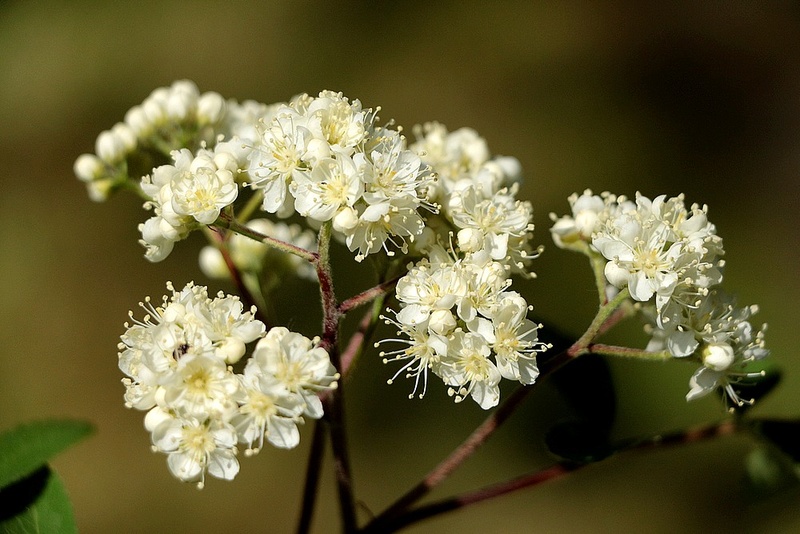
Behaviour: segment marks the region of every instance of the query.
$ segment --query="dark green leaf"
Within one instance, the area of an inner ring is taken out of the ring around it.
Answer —
[[[88,423],[79,421],[63,420],[37,422],[26,424],[0,434],[0,489],[29,475],[41,467],[54,456],[90,434],[94,428]]]
[[[582,356],[554,373],[550,379],[564,399],[574,412],[577,418],[593,429],[596,434],[609,433],[614,422],[616,414],[616,398],[610,369],[608,363],[601,356],[590,354]]]
[[[795,462],[800,463],[800,420],[770,420],[768,419],[755,422],[755,428],[757,432],[778,448]]]
[[[66,491],[58,476],[45,465],[30,475],[0,490],[0,534],[69,534],[77,532],[71,505]]]
[[[565,421],[557,424],[550,429],[545,436],[545,443],[550,451],[561,458],[582,464],[599,461],[609,456],[613,451],[606,432],[598,430],[597,426],[581,421]]]

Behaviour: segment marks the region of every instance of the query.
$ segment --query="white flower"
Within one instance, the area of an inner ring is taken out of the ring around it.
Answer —
[[[450,133],[445,126],[439,123],[431,122],[414,128],[414,133],[419,140],[410,147],[426,162],[431,165],[440,178],[436,186],[436,192],[432,200],[440,200],[444,201],[458,181],[466,178],[470,180],[477,174],[482,165],[488,161],[490,156],[487,144],[472,128],[462,128]]]
[[[401,373],[414,380],[413,397],[422,386],[421,398],[427,392],[428,370],[442,378],[458,402],[469,394],[484,410],[496,405],[499,399],[498,384],[501,376],[527,385],[533,383],[538,375],[536,354],[550,347],[537,339],[538,325],[526,319],[527,303],[519,293],[504,291],[509,287],[508,271],[502,264],[492,261],[487,252],[483,251],[455,260],[441,247],[433,246],[429,257],[422,260],[397,282],[396,293],[401,309],[393,313],[394,319],[382,315],[385,322],[398,328],[397,338],[385,339],[377,343],[395,342],[406,346],[389,352],[380,352],[385,362],[401,362],[402,366],[388,382],[392,383]]]
[[[456,402],[460,402],[469,394],[484,410],[498,405],[500,393],[498,385],[502,376],[494,364],[489,358],[491,350],[484,337],[474,333],[457,330],[448,340],[447,358],[443,360],[443,364],[440,369],[443,380],[451,387],[448,391],[450,395],[454,396]]]
[[[321,222],[329,220],[343,207],[352,207],[361,196],[363,189],[363,184],[359,178],[352,159],[343,155],[338,155],[336,159],[325,159],[320,161],[308,175],[299,175],[292,185],[292,192],[295,197],[295,209],[300,214]]]
[[[362,175],[362,179],[366,186],[364,198],[368,204],[375,204],[394,199],[407,198],[415,202],[420,201],[419,196],[433,180],[428,169],[416,154],[405,148],[404,138],[398,135],[379,143],[368,153],[359,153],[354,155],[354,160]]]
[[[492,317],[500,295],[511,283],[508,277],[508,273],[501,263],[493,262],[486,251],[467,255],[463,262],[467,284],[467,289],[463,297],[457,303],[458,316],[468,324],[476,319],[478,313],[487,318]]]
[[[637,193],[635,209],[628,203],[614,203],[612,195],[606,198],[608,206],[601,216],[604,220],[593,236],[592,245],[609,261],[605,267],[606,279],[617,288],[629,287],[633,299],[644,302],[655,296],[657,308],[660,313],[678,294],[702,291],[721,282],[723,261],[718,258],[723,254],[721,241],[714,233],[716,228],[707,221],[706,210],[693,205],[690,213],[685,209],[682,196],[667,199],[663,194],[652,201]]]
[[[186,408],[193,413],[209,408],[221,412],[227,410],[229,403],[222,397],[232,393],[225,363],[240,358],[244,350],[244,345],[261,336],[265,325],[253,318],[254,309],[244,314],[237,298],[219,294],[215,300],[208,297],[206,288],[189,283],[180,292],[167,284],[173,295],[164,298],[160,307],[153,306],[148,298],[141,306],[148,312],[142,320],[134,320],[131,312],[132,325],[125,324],[127,330],[121,337],[119,360],[120,369],[129,377],[128,388],[140,388],[130,394],[129,403],[138,409],[149,409],[158,399],[176,409],[177,403],[189,402],[193,408]],[[202,401],[187,399],[195,394],[208,396],[211,400],[201,408],[195,408]],[[158,398],[146,387],[158,387],[162,392]],[[196,372],[202,382],[192,380],[189,376]],[[164,387],[176,390],[164,397]],[[223,395],[213,388],[218,388],[227,392]],[[202,389],[189,391],[183,386]]]
[[[692,357],[702,364],[690,381],[690,390],[686,400],[692,400],[704,396],[718,388],[723,388],[733,403],[740,406],[751,402],[741,397],[737,384],[741,379],[753,376],[747,369],[750,364],[765,358],[768,354],[764,341],[765,324],[759,332],[755,330],[749,320],[757,310],[757,306],[737,307],[735,299],[721,288],[716,287],[706,292],[679,293],[661,315],[651,318],[652,339],[648,345],[647,350],[668,350],[673,356],[683,358]]]
[[[526,318],[528,307],[527,302],[517,293],[510,292],[502,295],[498,303],[498,308],[492,320],[493,330],[493,339],[488,340],[496,357],[497,367],[503,377],[527,385],[534,383],[539,373],[535,354],[548,347],[537,340],[537,333],[539,326]]]
[[[424,222],[417,211],[415,202],[402,198],[368,206],[360,215],[352,228],[345,228],[346,243],[350,251],[357,251],[355,261],[361,261],[368,255],[384,249],[388,256],[394,256],[395,252],[389,249],[388,242],[405,254],[408,246],[406,239],[412,240],[424,230]]]
[[[167,462],[170,470],[174,476],[184,481],[197,481],[198,488],[204,488],[206,472],[217,478],[232,480],[239,471],[239,464],[236,455],[237,436],[234,428],[228,423],[212,419],[206,420],[170,418],[159,424],[153,431],[152,440],[155,449],[168,455]]]
[[[231,418],[231,423],[237,430],[239,442],[247,444],[246,455],[256,454],[263,446],[264,437],[273,445],[279,448],[289,449],[298,445],[300,436],[297,426],[305,405],[300,395],[288,394],[284,386],[276,380],[271,382],[263,379],[263,372],[252,358],[245,367],[244,374],[238,377],[240,381],[239,408],[238,413]]]
[[[676,267],[684,251],[683,243],[670,241],[671,233],[668,227],[661,223],[646,224],[634,216],[624,215],[612,221],[602,232],[593,238],[593,246],[609,261],[606,265],[605,272],[608,281],[617,288],[629,287],[633,299],[643,302],[647,301],[656,293],[669,296],[680,278]]]
[[[323,91],[306,106],[305,114],[319,122],[319,127],[325,140],[333,149],[344,154],[352,154],[355,147],[361,143],[367,134],[368,119],[367,115],[362,109],[360,101],[355,100],[351,103],[340,93],[335,93],[331,91]]]
[[[283,327],[275,327],[270,330],[265,337],[258,342],[252,357],[260,368],[262,379],[271,387],[274,379],[289,392],[299,395],[304,401],[304,415],[317,419],[323,415],[322,403],[317,395],[322,390],[335,388],[339,376],[330,361],[329,355],[324,348],[317,346],[318,340],[313,341],[297,333],[291,332]]]
[[[512,193],[506,190],[502,190],[488,199],[481,199],[475,187],[468,187],[467,189],[454,194],[450,200],[450,210],[455,226],[462,229],[458,234],[459,246],[464,252],[476,252],[480,250],[486,250],[494,260],[504,260],[510,255],[509,239],[513,237],[522,238],[533,231],[531,203],[515,200]]]
[[[321,142],[309,128],[308,120],[290,108],[284,107],[272,121],[266,125],[250,155],[250,165],[248,171],[253,180],[251,187],[264,190],[263,209],[271,213],[278,213],[283,216],[291,214],[291,205],[287,196],[289,183],[300,175],[309,171],[315,159],[328,156],[329,150],[320,152]]]
[[[427,321],[431,312],[437,310],[449,310],[466,294],[467,286],[462,270],[455,265],[440,265],[434,266],[423,260],[398,281],[396,288],[396,295],[398,300],[402,305],[402,310],[397,314],[397,318],[400,323],[411,326]]]
[[[427,323],[410,326],[391,319],[385,316],[380,316],[389,324],[393,324],[399,328],[398,335],[404,334],[409,338],[388,338],[375,343],[376,347],[387,342],[395,342],[406,346],[389,352],[382,351],[378,354],[383,358],[383,363],[396,362],[402,362],[402,367],[386,382],[391,384],[404,372],[406,378],[414,378],[414,387],[408,398],[413,398],[422,384],[422,390],[417,396],[422,399],[427,392],[428,376],[429,369],[437,375],[440,371],[441,355],[447,355],[447,339],[437,334],[428,332]]]
[[[171,381],[164,384],[165,393],[164,400],[165,406],[184,416],[201,419],[214,418],[228,420],[236,408],[234,396],[238,388],[238,381],[222,360],[212,356],[202,355],[182,355],[176,370],[172,375]]]
[[[181,179],[171,184],[173,194],[171,200],[173,210],[180,215],[191,216],[199,223],[208,225],[214,222],[219,216],[221,209],[232,204],[238,194],[238,190],[231,172],[225,169],[217,169],[202,167],[190,174],[182,174]]]
[[[196,314],[201,321],[205,333],[212,342],[216,344],[219,355],[223,356],[224,361],[230,364],[237,362],[245,353],[245,345],[262,337],[265,331],[265,325],[260,321],[254,319],[256,311],[254,306],[250,311],[244,312],[242,303],[237,296],[226,296],[220,292],[215,299],[209,302],[207,306],[198,307]]]

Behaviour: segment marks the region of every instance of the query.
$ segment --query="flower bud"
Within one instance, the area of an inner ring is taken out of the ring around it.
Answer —
[[[171,417],[167,411],[159,407],[156,407],[152,409],[145,415],[144,422],[145,429],[151,433],[160,423],[170,419]]]
[[[100,133],[96,139],[95,148],[95,152],[100,159],[108,163],[116,163],[123,159],[125,152],[125,146],[123,140],[113,132],[108,130]]]
[[[154,126],[159,126],[165,123],[167,118],[166,107],[167,101],[153,98],[148,98],[142,105],[143,111],[146,118],[149,123]]]
[[[124,123],[117,123],[112,127],[111,131],[118,139],[122,144],[126,153],[129,153],[135,150],[137,145],[137,138],[136,134],[131,127]]]
[[[345,233],[353,229],[358,223],[358,216],[356,211],[351,207],[343,207],[334,217],[332,222],[334,230]]]
[[[222,255],[216,247],[210,246],[206,246],[200,252],[198,260],[200,269],[207,277],[215,279],[221,279],[225,278],[229,275],[227,267]]]
[[[223,116],[226,110],[226,105],[225,101],[221,95],[215,92],[206,92],[198,98],[197,107],[197,115],[198,123],[202,125],[213,124],[217,123]]]
[[[472,228],[467,228],[459,231],[457,235],[458,245],[461,250],[465,252],[475,252],[482,249],[483,243],[483,235],[479,230]]]
[[[172,92],[169,97],[166,103],[166,114],[170,119],[178,121],[183,121],[189,118],[194,112],[196,105],[196,97],[190,93],[180,92]]]
[[[448,310],[435,310],[430,315],[428,327],[431,332],[446,336],[454,330],[456,326],[456,320],[452,313]]]
[[[331,152],[330,145],[325,140],[317,139],[311,139],[307,146],[306,152],[303,158],[305,160],[314,163],[318,162],[323,159],[331,156]]]
[[[144,110],[142,106],[133,106],[125,115],[124,121],[131,129],[137,137],[142,138],[148,137],[153,132],[153,125]]]
[[[727,369],[733,364],[735,357],[733,349],[730,345],[723,343],[712,343],[703,348],[702,353],[702,357],[703,363],[706,367],[716,371],[723,371]]]
[[[73,171],[78,179],[85,182],[90,182],[98,179],[102,177],[104,173],[104,164],[98,157],[93,154],[83,154],[77,158],[73,166]]]
[[[113,180],[109,178],[103,178],[87,183],[87,193],[90,199],[95,202],[101,202],[106,201],[109,197],[114,184]]]

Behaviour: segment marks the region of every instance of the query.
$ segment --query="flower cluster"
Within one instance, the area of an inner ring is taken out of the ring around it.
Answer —
[[[392,318],[384,317],[385,321],[399,328],[398,334],[407,337],[383,340],[376,345],[386,342],[399,342],[407,347],[382,353],[385,362],[398,361],[403,363],[389,383],[402,373],[415,380],[412,398],[422,386],[421,398],[427,391],[428,371],[440,377],[449,388],[448,392],[458,403],[469,395],[485,410],[499,403],[499,381],[503,378],[531,385],[539,374],[535,355],[548,347],[537,339],[538,325],[526,319],[528,304],[521,295],[508,289],[511,284],[506,267],[492,259],[486,251],[468,253],[462,258],[453,258],[441,246],[432,247],[429,257],[420,261],[398,282],[396,292],[401,308]]]
[[[139,226],[142,237],[141,243],[146,247],[145,257],[151,261],[162,261],[171,251],[175,242],[186,237],[193,228],[214,223],[222,209],[232,204],[239,194],[235,176],[238,172],[236,158],[225,149],[227,145],[219,144],[214,151],[200,149],[195,157],[188,149],[172,152],[173,164],[158,166],[151,174],[142,178],[141,189],[146,196],[152,199],[145,204],[146,208],[153,209],[155,215]]]
[[[764,358],[768,353],[764,347],[762,332],[755,332],[748,320],[757,307],[736,308],[734,300],[721,289],[724,263],[722,241],[707,217],[707,207],[694,205],[687,209],[682,195],[670,198],[663,195],[652,200],[638,193],[634,201],[606,193],[596,196],[589,190],[569,198],[573,215],[555,218],[551,232],[556,244],[605,259],[604,273],[612,291],[627,288],[633,300],[648,304],[643,308],[651,319],[649,329],[653,336],[648,350],[668,350],[673,357],[693,356],[704,364],[691,379],[689,401],[722,387],[737,406],[745,403],[734,387],[748,363]]]
[[[161,306],[153,306],[148,299],[142,306],[148,314],[142,319],[127,325],[119,346],[119,366],[125,375],[126,406],[147,411],[145,426],[151,433],[154,450],[165,453],[170,471],[181,480],[197,482],[202,487],[207,473],[215,477],[230,480],[239,472],[237,443],[246,444],[245,454],[253,454],[261,448],[265,439],[276,447],[291,448],[299,443],[298,425],[304,416],[318,419],[322,414],[322,406],[316,395],[320,390],[336,387],[337,376],[326,352],[313,341],[283,328],[273,328],[265,335],[265,325],[254,318],[255,310],[244,311],[239,298],[220,294],[210,299],[205,287],[189,284],[178,292],[168,283],[172,295],[164,298]],[[234,373],[232,366],[246,354],[246,344],[259,339],[242,373]]]
[[[172,150],[214,142],[227,108],[226,102],[218,93],[208,92],[201,94],[194,82],[184,80],[176,82],[169,87],[162,87],[155,90],[139,105],[133,107],[126,114],[123,122],[118,123],[97,137],[94,154],[83,154],[75,162],[74,171],[78,178],[86,183],[89,196],[96,201],[104,201],[116,189],[125,185],[129,175],[138,180],[132,173],[138,170],[146,172]]]
[[[340,93],[324,91],[317,97],[302,95],[275,110],[273,118],[258,126],[258,139],[253,143],[249,166],[252,187],[263,192],[262,209],[285,218],[296,212],[318,225],[329,220],[359,261],[383,248],[389,256],[395,254],[390,245],[407,253],[407,241],[413,241],[423,230],[424,222],[418,211],[420,207],[436,208],[425,201],[425,192],[434,179],[429,170],[414,153],[407,149],[405,139],[397,130],[377,126],[375,112],[363,109],[359,100],[350,101]]]
[[[463,128],[450,132],[442,124],[434,122],[414,128],[418,139],[411,147],[437,174],[438,180],[428,191],[428,200],[443,206],[439,217],[430,217],[427,224],[431,232],[437,231],[441,237],[452,231],[456,234],[458,247],[463,252],[486,251],[492,259],[510,266],[514,272],[529,276],[527,262],[535,256],[531,243],[533,210],[530,202],[517,200],[516,196],[521,180],[521,167],[514,157],[491,157],[486,141],[470,128]]]

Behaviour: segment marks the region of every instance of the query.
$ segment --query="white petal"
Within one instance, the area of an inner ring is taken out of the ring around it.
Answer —
[[[290,449],[295,447],[299,444],[300,436],[297,424],[294,420],[282,417],[272,417],[269,423],[269,430],[267,434],[268,441],[276,447],[286,449]]]
[[[232,450],[218,450],[210,454],[208,466],[208,473],[215,477],[226,480],[232,480],[238,474],[240,467],[237,459]]]

